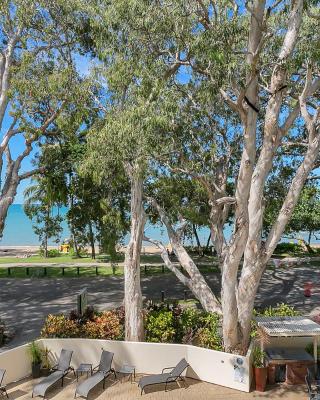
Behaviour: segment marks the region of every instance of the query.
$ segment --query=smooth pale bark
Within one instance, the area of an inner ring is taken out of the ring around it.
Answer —
[[[221,306],[218,300],[208,285],[194,262],[185,249],[181,242],[180,236],[176,230],[175,230],[170,222],[168,217],[165,212],[154,199],[149,199],[150,202],[158,212],[162,221],[166,227],[171,246],[183,269],[187,275],[181,273],[171,262],[169,258],[165,247],[161,242],[150,239],[146,239],[158,246],[162,251],[162,258],[166,265],[176,276],[181,282],[189,288],[202,305],[203,309],[209,312],[216,312],[221,314]]]
[[[281,141],[283,132],[279,128],[279,116],[285,92],[283,88],[285,84],[287,76],[286,70],[283,66],[283,62],[289,58],[294,48],[301,23],[303,0],[294,1],[292,8],[288,24],[288,30],[285,36],[283,44],[279,54],[278,61],[274,68],[270,81],[270,90],[273,95],[269,98],[265,113],[265,119],[263,145],[252,176],[250,188],[250,194],[248,202],[248,216],[249,220],[248,231],[248,237],[244,253],[244,260],[241,275],[238,286],[237,294],[238,312],[238,320],[242,338],[241,343],[244,350],[247,347],[249,339],[250,327],[255,298],[259,283],[267,261],[262,259],[261,254],[263,250],[261,241],[263,225],[263,216],[264,212],[263,193],[267,178],[271,170],[274,157],[277,149]]]
[[[131,184],[131,219],[130,240],[126,250],[124,270],[125,290],[125,296],[124,300],[125,310],[125,338],[129,341],[143,341],[144,337],[143,312],[142,295],[140,281],[140,259],[143,233],[146,220],[143,205],[143,178],[139,170],[133,171],[131,167],[128,167]]]
[[[239,264],[246,246],[249,228],[248,202],[250,191],[251,181],[256,155],[256,140],[257,120],[258,116],[257,112],[252,106],[248,105],[248,100],[256,108],[258,108],[258,75],[256,54],[257,54],[262,38],[262,28],[265,6],[265,1],[255,0],[253,3],[248,42],[248,57],[247,55],[248,72],[245,92],[243,94],[243,98],[246,99],[246,109],[240,111],[240,115],[244,126],[244,147],[241,160],[235,195],[236,199],[235,218],[235,228],[222,269],[222,291],[221,296],[222,300],[223,320],[223,329],[224,345],[227,350],[238,348],[241,342],[242,337],[238,322],[237,285],[237,276]],[[238,107],[244,107],[241,103]]]

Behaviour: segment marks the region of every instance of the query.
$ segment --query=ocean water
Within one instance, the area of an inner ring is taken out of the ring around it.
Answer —
[[[33,231],[32,225],[33,225],[32,221],[28,218],[24,212],[23,205],[19,204],[13,204],[9,209],[7,218],[5,223],[5,227],[2,240],[0,240],[0,246],[14,246],[35,245],[39,245],[39,240],[37,235]],[[62,239],[69,237],[69,230],[66,222],[64,221],[62,225],[63,227]],[[57,214],[58,212],[62,215],[65,215],[67,211],[67,208],[63,207],[58,210],[56,207],[52,213]],[[51,245],[56,244],[52,241],[48,243]]]
[[[14,204],[9,209],[2,240],[0,240],[0,246],[10,246],[39,245],[39,241],[37,235],[34,234],[32,226],[32,221],[25,215],[23,207],[21,204]],[[160,240],[165,244],[169,242],[165,227],[158,225],[153,225],[147,222],[145,230],[145,234],[150,238]],[[198,235],[200,240],[203,245],[206,244],[209,234],[209,229],[203,228],[198,230]],[[70,233],[66,221],[62,222],[63,231],[61,236],[61,240],[69,237]],[[62,216],[66,214],[67,210],[66,206],[61,208],[55,208],[53,212],[57,215],[58,211]],[[231,236],[232,226],[226,226],[225,231],[225,235],[227,239]],[[196,244],[194,237],[193,239],[185,239],[185,244]],[[307,240],[307,233],[302,232],[298,235],[306,240]],[[320,240],[316,240],[313,236],[312,243],[319,244]],[[124,244],[128,243],[129,236],[127,235],[124,240]],[[286,238],[283,238],[283,241],[290,241]],[[54,245],[54,240],[48,243]],[[144,245],[148,244],[146,241]]]
[[[9,209],[2,240],[0,240],[0,246],[10,246],[39,245],[38,236],[33,231],[32,225],[33,224],[24,212],[23,206],[19,204],[14,204]],[[165,244],[169,242],[165,227],[158,225],[153,225],[147,222],[145,230],[145,234],[150,238],[160,240]],[[209,229],[199,229],[198,233],[200,241],[205,244],[209,235]],[[61,236],[61,240],[71,237],[66,221],[62,222],[63,231]],[[63,217],[67,211],[66,207],[61,208],[55,208],[53,211],[54,214],[60,213]],[[195,243],[195,240],[186,240],[186,243]],[[128,243],[128,236],[124,239],[124,243]],[[57,244],[53,241],[48,243],[51,245]],[[148,245],[147,241],[144,245]]]

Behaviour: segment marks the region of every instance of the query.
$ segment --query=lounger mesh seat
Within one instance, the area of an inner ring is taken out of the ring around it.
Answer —
[[[185,359],[182,359],[175,367],[171,367],[165,368],[163,369],[161,374],[149,376],[146,376],[140,379],[139,384],[138,384],[141,389],[141,396],[146,386],[147,387],[151,385],[160,384],[165,384],[165,390],[166,392],[168,382],[169,383],[175,382],[179,379],[184,380],[184,379],[181,375],[186,369],[189,365]],[[169,369],[173,370],[169,373],[164,373],[164,371]]]
[[[5,385],[3,385],[3,381],[6,371],[5,369],[0,369],[0,394],[5,394],[7,398],[9,397],[7,392],[6,389]]]
[[[52,368],[54,372],[42,380],[38,384],[33,387],[32,397],[36,396],[40,396],[44,398],[47,390],[57,382],[61,379],[61,385],[63,388],[63,378],[67,375],[70,370],[74,370],[70,366],[73,351],[62,349],[61,352],[58,364]]]
[[[74,397],[79,396],[86,398],[88,397],[90,391],[94,388],[100,383],[103,382],[103,390],[105,387],[105,380],[107,376],[111,373],[113,373],[116,379],[116,371],[112,368],[112,364],[114,353],[103,350],[100,361],[99,365],[93,369],[98,371],[77,386]]]

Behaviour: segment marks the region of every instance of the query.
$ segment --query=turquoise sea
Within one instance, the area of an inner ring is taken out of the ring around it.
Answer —
[[[25,214],[21,204],[15,204],[10,207],[7,219],[2,240],[0,240],[0,246],[12,246],[35,245],[39,245],[38,237],[34,233],[32,227],[32,223]],[[148,237],[159,240],[166,244],[168,243],[168,239],[165,228],[159,225],[153,225],[149,223],[146,226],[145,233]],[[198,229],[198,235],[202,244],[206,244],[209,234],[209,229]],[[69,231],[66,221],[63,224],[63,232],[61,236],[62,240],[69,237]],[[54,209],[54,213],[60,213],[60,215],[65,215],[67,211],[66,207]],[[232,227],[227,226],[225,230],[225,234],[227,238],[230,237]],[[194,239],[186,239],[186,244],[196,244]],[[306,240],[307,238],[307,234],[302,232],[300,235]],[[320,243],[320,240],[316,240],[313,236],[312,243]],[[127,236],[124,241],[126,243],[129,241]],[[289,241],[285,237],[283,241]],[[51,245],[56,244],[51,241]]]
[[[21,204],[15,204],[10,207],[6,221],[3,237],[0,241],[0,246],[14,246],[35,245],[39,245],[38,237],[34,233],[32,227],[32,223],[29,218],[25,215],[23,207]],[[145,232],[148,237],[162,241],[166,244],[168,243],[168,239],[165,228],[156,225],[148,224],[146,226]],[[209,233],[209,229],[202,229],[197,232],[202,243],[206,243]],[[69,237],[70,233],[66,222],[63,222],[63,232],[61,236],[62,240]],[[65,215],[67,211],[66,207],[54,209],[54,213],[60,213],[60,215]],[[125,238],[125,242],[127,242],[129,238]],[[52,242],[49,244],[53,245],[56,243]]]

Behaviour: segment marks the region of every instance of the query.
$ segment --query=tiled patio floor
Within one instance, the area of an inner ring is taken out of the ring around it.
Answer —
[[[104,391],[101,384],[89,394],[89,400],[105,400],[109,399],[116,400],[154,400],[166,400],[170,399],[193,400],[228,400],[261,399],[286,400],[308,400],[304,385],[294,386],[278,385],[271,387],[264,393],[257,392],[245,393],[219,386],[190,379],[187,379],[187,388],[179,388],[177,384],[172,384],[166,393],[160,385],[148,388],[147,393],[140,397],[140,391],[136,383],[131,384],[127,379],[114,381],[110,378],[106,383],[106,388]],[[32,387],[38,380],[27,379],[7,386],[10,400],[20,400],[31,399]],[[73,375],[69,375],[65,380],[64,388],[60,388],[60,383],[47,392],[47,399],[62,400],[73,399],[76,383]]]

